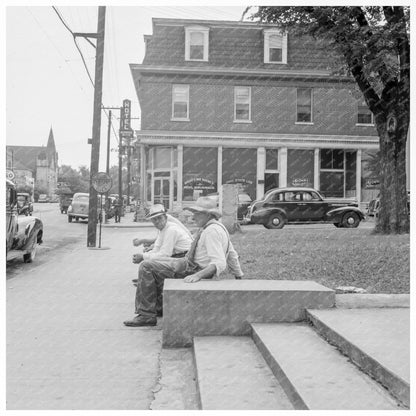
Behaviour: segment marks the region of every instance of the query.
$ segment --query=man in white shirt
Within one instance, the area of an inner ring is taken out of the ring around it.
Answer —
[[[196,235],[187,255],[183,258],[176,259],[168,258],[163,258],[141,262],[138,285],[136,293],[136,317],[128,321],[124,321],[124,325],[137,327],[146,326],[156,326],[158,295],[163,289],[163,283],[166,278],[183,278],[186,283],[193,283],[206,278],[210,279],[218,276],[227,268],[227,257],[229,258],[228,265],[235,276],[240,279],[243,274],[238,259],[238,255],[232,246],[227,230],[218,220],[221,216],[215,201],[206,197],[200,197],[193,206],[183,208],[192,212],[196,224],[200,227]]]
[[[144,260],[151,260],[163,257],[183,257],[188,251],[192,242],[192,236],[188,229],[178,220],[166,213],[163,205],[156,204],[150,207],[148,215],[145,217],[151,220],[153,224],[158,230],[158,234],[155,240],[149,239],[139,239],[137,238],[133,240],[133,245],[138,246],[141,244],[147,245],[154,243],[150,250],[145,249],[143,253],[137,253],[133,255],[133,263],[140,263]]]

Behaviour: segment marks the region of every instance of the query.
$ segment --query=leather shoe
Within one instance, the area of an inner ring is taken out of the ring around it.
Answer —
[[[155,326],[157,325],[157,321],[155,317],[147,317],[142,315],[138,315],[131,320],[123,321],[124,325],[129,326],[135,327],[150,326]]]

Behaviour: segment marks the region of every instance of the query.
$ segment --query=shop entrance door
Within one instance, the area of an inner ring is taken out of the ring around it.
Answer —
[[[264,192],[266,192],[271,189],[280,187],[279,186],[279,174],[277,173],[265,173],[265,178],[264,183],[265,181],[265,187]]]
[[[164,205],[165,209],[168,210],[169,209],[170,189],[170,179],[166,177],[158,177],[154,178],[154,203],[156,204],[160,204]]]

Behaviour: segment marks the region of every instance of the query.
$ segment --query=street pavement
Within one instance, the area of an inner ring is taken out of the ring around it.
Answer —
[[[67,245],[58,261],[48,261],[32,269],[30,274],[21,274],[6,281],[7,289],[7,351],[7,410],[164,410],[197,409],[196,387],[193,383],[192,355],[190,349],[162,350],[161,343],[162,318],[158,318],[158,326],[145,328],[131,328],[123,326],[123,321],[134,316],[134,299],[135,289],[131,281],[137,275],[137,266],[131,263],[132,254],[139,250],[131,245],[134,237],[146,238],[155,235],[155,229],[148,223],[133,223],[131,212],[116,225],[112,220],[102,227],[102,249],[90,249],[80,243]],[[389,300],[383,299],[383,306],[389,306]],[[408,296],[405,303],[408,307]]]
[[[49,261],[32,270],[30,275],[20,275],[7,281],[7,409],[149,409],[159,374],[159,358],[161,350],[161,326],[140,329],[124,327],[123,321],[134,316],[134,299],[135,289],[131,281],[137,275],[137,265],[132,264],[131,255],[139,249],[133,247],[132,238],[140,236],[149,237],[155,233],[151,227],[136,229],[119,227],[102,229],[102,246],[109,249],[95,250],[77,244],[69,245],[65,254],[59,257],[59,261]],[[122,221],[127,223],[127,218],[123,216]]]

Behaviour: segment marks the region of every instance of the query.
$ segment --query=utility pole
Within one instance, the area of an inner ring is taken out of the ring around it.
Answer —
[[[123,148],[122,144],[123,140],[121,133],[119,135],[119,152],[118,156],[119,168],[119,198],[122,202],[122,158]],[[122,128],[123,119],[121,115],[120,118],[120,131]],[[120,107],[120,115],[123,113],[123,107]]]
[[[130,186],[131,168],[131,139],[129,138],[127,138],[127,205],[130,205]]]
[[[101,115],[102,99],[103,70],[104,52],[105,18],[106,6],[98,6],[98,15],[97,34],[93,37],[97,38],[95,70],[94,103],[91,156],[90,173],[89,200],[88,227],[87,247],[96,247],[97,206],[97,193],[93,186],[92,181],[93,176],[98,172],[99,164],[100,140]],[[87,37],[92,37],[89,33]]]
[[[106,173],[109,174],[109,170],[110,166],[109,167],[110,161],[110,143],[111,127],[111,123],[112,113],[110,109],[109,111],[108,123],[107,140],[107,146],[106,165]]]

